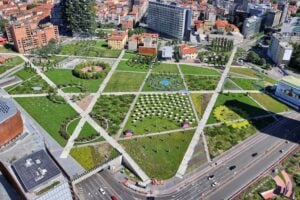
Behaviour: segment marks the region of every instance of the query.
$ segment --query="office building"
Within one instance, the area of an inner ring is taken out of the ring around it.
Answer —
[[[150,1],[149,3],[147,19],[148,28],[149,28],[159,33],[175,38],[182,40],[188,41],[189,39],[191,29],[192,19],[192,12],[190,9],[184,8],[180,6],[173,2],[169,4],[156,1]]]
[[[265,23],[265,27],[274,27],[279,25],[280,24],[280,20],[282,12],[279,10],[269,10],[266,15]]]
[[[300,105],[300,79],[297,78],[292,76],[284,76],[278,83],[276,89],[275,95],[284,100],[298,107],[299,109]]]
[[[268,55],[272,60],[272,61],[278,65],[285,64],[286,64],[290,61],[293,50],[292,44],[291,46],[289,43],[289,39],[285,36],[279,33],[274,33],[272,36],[271,42],[269,47],[268,50]]]
[[[253,17],[247,18],[244,22],[243,26],[243,30],[242,32],[244,36],[244,38],[249,38],[256,35],[256,34],[260,32],[261,27],[262,19],[261,17],[251,16]]]
[[[2,98],[0,98],[0,147],[8,143],[19,135],[23,132],[23,121],[20,113],[12,101],[8,99]]]

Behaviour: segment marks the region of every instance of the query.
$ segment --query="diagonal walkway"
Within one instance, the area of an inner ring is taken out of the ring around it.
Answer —
[[[209,102],[200,122],[189,146],[180,165],[176,175],[177,177],[182,178],[186,171],[188,164],[189,161],[192,157],[195,148],[200,138],[200,135],[203,134],[203,131],[211,112],[212,112],[214,106],[216,101],[219,94],[222,90],[223,85],[227,77],[236,52],[238,47],[234,47],[232,51],[231,55],[223,73],[219,82]],[[208,148],[206,143],[204,144],[205,150],[208,154]],[[209,163],[212,160],[208,159]],[[206,156],[209,158],[209,155]]]

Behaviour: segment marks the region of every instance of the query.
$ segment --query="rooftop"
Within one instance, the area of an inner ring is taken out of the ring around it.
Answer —
[[[280,82],[282,82],[289,85],[293,87],[300,88],[300,79],[297,78],[293,76],[285,76],[285,78],[284,76]]]
[[[14,162],[11,166],[22,185],[26,191],[33,189],[38,186],[55,177],[61,173],[60,169],[57,166],[54,162],[46,152],[45,150],[39,150]]]
[[[0,97],[0,122],[2,122],[6,120],[12,116],[17,112],[17,109],[13,102],[9,99],[3,98]]]

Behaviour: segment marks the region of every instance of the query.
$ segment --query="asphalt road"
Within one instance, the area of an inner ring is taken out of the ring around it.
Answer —
[[[258,132],[251,140],[247,141],[234,150],[234,154],[227,153],[222,157],[219,158],[224,160],[221,163],[216,165],[213,162],[211,167],[204,173],[200,171],[194,175],[185,177],[184,180],[185,184],[178,186],[172,191],[157,195],[156,199],[170,200],[199,199],[210,199],[215,200],[228,199],[261,174],[272,165],[278,163],[278,160],[285,156],[288,152],[299,144],[298,135],[293,133],[300,132],[300,114],[295,112],[289,114],[289,118],[284,118],[269,128],[262,132]],[[120,199],[128,199],[130,194],[131,199],[148,199],[129,190],[124,188],[121,184],[116,182],[113,177],[104,172],[100,175],[105,178],[107,186],[113,188],[120,197]],[[208,175],[214,175],[213,180],[208,180]],[[212,182],[218,182],[217,186],[212,186]],[[237,167],[232,170],[228,169],[232,166]],[[253,152],[258,154],[256,156],[252,156]],[[279,153],[281,149],[284,153]]]

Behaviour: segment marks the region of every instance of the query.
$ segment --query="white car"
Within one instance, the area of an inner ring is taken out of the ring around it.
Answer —
[[[102,187],[100,187],[99,190],[104,196],[106,193]]]

